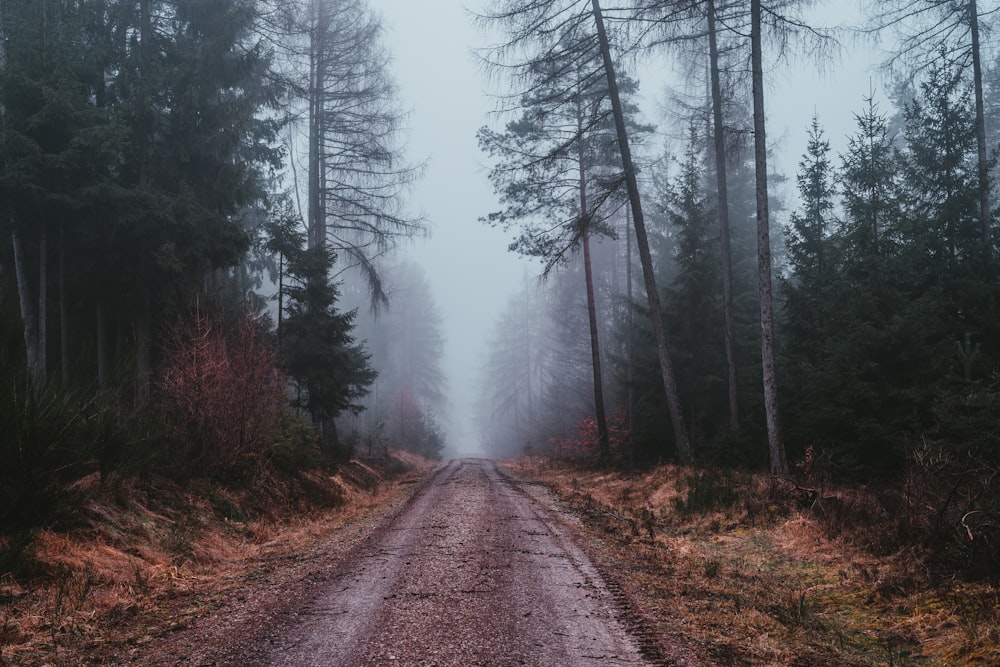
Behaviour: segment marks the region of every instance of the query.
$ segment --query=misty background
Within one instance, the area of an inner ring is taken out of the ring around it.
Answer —
[[[540,262],[506,251],[513,235],[486,225],[478,220],[497,208],[497,199],[487,178],[487,161],[476,141],[476,131],[483,125],[499,126],[508,119],[497,114],[499,86],[484,70],[478,52],[499,40],[474,18],[491,4],[444,0],[432,3],[413,3],[400,0],[371,0],[371,6],[383,19],[401,104],[408,113],[406,121],[407,153],[415,161],[426,160],[426,171],[413,187],[408,205],[430,223],[430,237],[406,243],[398,252],[423,267],[440,310],[445,340],[443,363],[447,396],[443,415],[449,455],[486,455],[481,430],[475,423],[475,404],[482,392],[482,375],[492,330],[503,306],[528,284],[534,284],[543,270]],[[810,62],[793,54],[786,63],[768,68],[768,137],[773,153],[772,172],[792,178],[805,148],[809,121],[817,113],[825,128],[835,154],[843,151],[865,97],[874,91],[876,100],[888,108],[879,65],[887,53],[869,41],[845,35],[831,58]],[[666,142],[680,152],[688,123],[671,97],[683,93],[682,64],[659,52],[641,57],[635,75],[640,85],[638,100],[646,122],[656,125],[656,135],[645,140],[644,149],[661,150]],[[862,16],[856,3],[823,3],[805,12],[810,24],[820,29],[858,25]],[[790,209],[795,207],[795,187],[787,182],[773,188]]]

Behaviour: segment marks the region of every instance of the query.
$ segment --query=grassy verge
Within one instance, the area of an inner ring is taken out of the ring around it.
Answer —
[[[0,537],[0,665],[59,664],[90,664],[85,655],[102,653],[104,645],[132,645],[192,623],[206,605],[190,603],[197,596],[241,587],[263,568],[293,559],[322,536],[377,509],[424,471],[428,463],[403,453],[384,460],[350,462],[296,473],[269,472],[248,486],[230,487],[203,479],[180,484],[165,478],[115,478],[101,482],[96,474],[76,483],[77,508],[58,525]]]
[[[692,646],[707,665],[1000,665],[1000,593],[995,583],[962,581],[933,568],[920,550],[908,549],[876,555],[852,539],[851,532],[838,524],[836,538],[825,523],[823,502],[803,502],[791,484],[739,473],[700,471],[668,466],[640,475],[588,470],[539,459],[524,459],[507,464],[521,475],[546,484],[583,517],[630,599],[661,637],[673,637]]]

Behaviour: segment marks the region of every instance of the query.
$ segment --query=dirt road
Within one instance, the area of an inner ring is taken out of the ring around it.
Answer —
[[[353,554],[324,585],[266,640],[267,648],[256,654],[254,664],[283,666],[334,665],[632,665],[647,664],[615,612],[615,604],[597,572],[572,539],[561,515],[541,491],[510,479],[488,460],[455,460],[437,470],[404,511]]]

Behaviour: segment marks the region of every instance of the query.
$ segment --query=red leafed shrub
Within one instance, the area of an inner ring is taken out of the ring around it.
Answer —
[[[212,471],[232,474],[246,471],[263,457],[278,437],[286,398],[287,379],[279,369],[279,359],[276,347],[268,332],[266,320],[245,311],[234,331],[226,332],[218,323],[196,306],[189,320],[176,326],[170,331],[163,361],[157,381],[159,404],[167,427],[179,445],[180,463],[209,467]]]
[[[569,435],[554,435],[547,440],[553,455],[559,458],[583,458],[596,454],[598,447],[598,429],[596,417],[587,415],[576,425],[575,432]],[[628,438],[627,413],[625,407],[620,407],[608,418],[608,429],[610,449],[612,453],[623,451]]]

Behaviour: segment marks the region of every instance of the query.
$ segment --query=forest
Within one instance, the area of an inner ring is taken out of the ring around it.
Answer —
[[[804,17],[810,2],[791,0],[628,2],[602,9],[598,0],[502,0],[474,17],[489,46],[477,51],[505,120],[483,126],[476,137],[500,206],[477,220],[509,233],[511,251],[539,259],[543,276],[502,305],[485,352],[476,418],[488,456],[546,455],[632,469],[670,461],[703,469],[763,470],[810,485],[842,484],[880,489],[879,506],[900,514],[899,539],[938,540],[944,558],[976,573],[996,573],[1000,557],[998,417],[1000,354],[995,187],[1000,60],[989,39],[996,9],[969,2],[869,2],[862,28],[817,29]],[[74,483],[88,476],[204,477],[249,486],[269,467],[299,468],[402,448],[435,458],[445,449],[445,331],[423,269],[405,258],[406,241],[429,233],[434,223],[411,213],[406,197],[423,170],[405,154],[405,111],[390,72],[391,42],[366,0],[1,0],[0,5],[0,382],[0,530],[42,525],[72,502]],[[824,58],[852,40],[892,35],[888,103],[859,98],[848,150],[833,154],[820,115],[800,120],[809,145],[793,175],[770,172],[767,127],[768,78],[798,60]],[[684,63],[684,79],[665,119],[645,119],[636,105],[638,62]],[[663,145],[658,125],[685,139]],[[792,185],[785,199],[773,187],[784,179]]]
[[[379,18],[361,0],[315,3],[250,1],[4,1],[0,7],[0,191],[3,249],[0,259],[0,308],[4,330],[0,350],[0,525],[16,528],[44,523],[68,502],[70,485],[83,477],[157,474],[182,479],[205,475],[228,483],[249,484],[267,466],[294,468],[345,459],[354,449],[383,452],[391,444],[439,457],[444,440],[433,413],[442,391],[439,364],[442,336],[418,268],[389,257],[399,240],[426,233],[426,221],[402,213],[402,197],[421,169],[402,155],[401,119]],[[357,331],[370,323],[379,312],[379,332]]]

